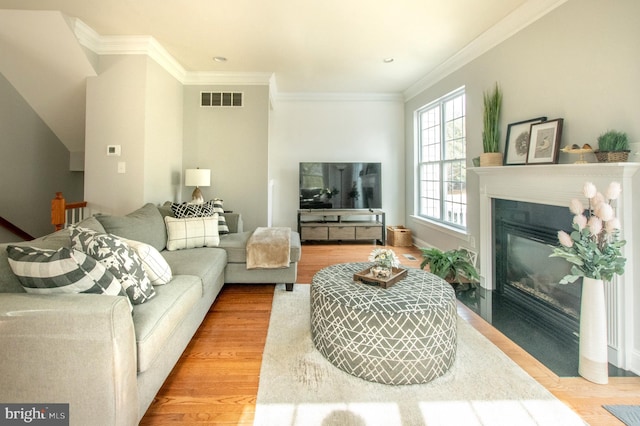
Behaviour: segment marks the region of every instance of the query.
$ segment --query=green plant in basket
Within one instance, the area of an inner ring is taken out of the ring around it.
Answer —
[[[623,132],[613,130],[609,130],[598,137],[598,151],[613,152],[629,151],[629,143],[627,134]]]

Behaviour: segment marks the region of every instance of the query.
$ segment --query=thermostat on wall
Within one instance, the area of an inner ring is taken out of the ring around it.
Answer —
[[[121,154],[121,146],[119,145],[108,145],[107,148],[107,155],[110,156],[120,156]]]

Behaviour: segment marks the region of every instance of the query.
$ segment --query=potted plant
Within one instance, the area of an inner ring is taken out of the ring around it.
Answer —
[[[598,137],[598,149],[594,152],[599,162],[626,162],[630,151],[628,138],[626,133],[613,130],[609,130]]]
[[[447,251],[442,251],[436,248],[421,248],[423,260],[420,266],[423,270],[428,264],[430,272],[444,279],[451,284],[463,284],[467,283],[472,285],[479,280],[479,275],[467,251],[463,249],[455,249]]]
[[[502,165],[502,155],[499,151],[500,129],[499,121],[501,109],[502,97],[502,93],[497,83],[496,83],[492,92],[484,92],[483,133],[482,131],[483,152],[480,156],[480,166],[495,166]]]

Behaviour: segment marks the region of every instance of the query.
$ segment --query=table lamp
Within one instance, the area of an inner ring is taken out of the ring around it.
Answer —
[[[185,169],[185,184],[187,187],[196,186],[192,194],[192,203],[199,204],[203,203],[204,199],[201,191],[199,187],[205,187],[210,186],[210,180],[211,173],[210,169]]]

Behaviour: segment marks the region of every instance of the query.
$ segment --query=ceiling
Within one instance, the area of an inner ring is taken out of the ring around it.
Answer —
[[[505,18],[536,3],[546,5],[559,2],[547,0],[301,0],[179,0],[169,1],[147,0],[0,0],[0,9],[57,10],[70,17],[78,18],[102,36],[121,35],[148,35],[153,37],[189,72],[274,72],[279,92],[401,93],[437,68]],[[213,61],[214,56],[227,57],[226,63]],[[385,63],[384,58],[393,58],[393,62]]]
[[[390,94],[392,99],[409,98],[528,25],[567,0],[212,0],[0,0],[0,73],[9,81],[69,150],[72,160],[84,151],[86,95],[86,78],[97,74],[82,46],[101,54],[101,42],[116,49],[108,53],[117,53],[141,40],[155,40],[164,52],[157,59],[184,84],[224,84],[230,81],[246,81],[260,75],[260,82],[269,81],[272,97],[315,94],[343,97]],[[78,21],[82,22],[83,34],[78,33]],[[214,61],[217,56],[227,58],[224,62]],[[88,33],[91,41],[82,38]]]

